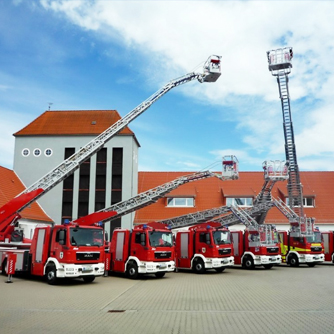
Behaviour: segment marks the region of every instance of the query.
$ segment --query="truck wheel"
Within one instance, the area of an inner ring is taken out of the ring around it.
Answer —
[[[85,283],[90,283],[94,281],[95,280],[95,276],[84,276],[83,279]]]
[[[243,267],[249,270],[252,269],[254,269],[254,262],[252,257],[250,256],[246,256],[243,261]]]
[[[139,274],[138,273],[138,267],[136,263],[132,262],[130,262],[127,266],[127,277],[131,279],[137,279]]]
[[[216,272],[221,273],[226,269],[223,267],[219,267],[221,268],[215,268]]]
[[[193,263],[193,271],[198,274],[201,274],[205,272],[205,268],[203,260],[199,258],[196,258]]]
[[[56,271],[56,267],[53,265],[46,267],[46,277],[47,283],[51,285],[55,285],[57,282]]]
[[[292,254],[289,258],[289,263],[291,267],[297,267],[299,266],[299,262],[298,257],[294,254]]]
[[[158,272],[156,274],[155,272],[155,276],[158,278],[161,278],[165,276],[165,272]]]
[[[267,264],[262,266],[266,269],[271,269],[273,266],[273,264]]]

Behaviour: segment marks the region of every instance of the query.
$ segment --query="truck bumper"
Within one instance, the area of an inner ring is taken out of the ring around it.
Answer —
[[[143,274],[148,274],[152,273],[152,274],[160,272],[173,272],[175,269],[175,262],[173,261],[168,261],[166,262],[141,262],[138,266],[138,273]]]
[[[324,262],[324,254],[299,254],[299,262],[302,263],[320,263]]]
[[[231,257],[221,258],[206,258],[205,261],[205,268],[208,269],[220,268],[222,267],[233,266],[234,264],[234,256],[229,256]]]
[[[100,276],[104,275],[104,263],[97,263],[95,264],[78,265],[76,264],[60,264],[60,265],[57,269],[57,277],[60,278],[73,278],[87,276]]]
[[[277,264],[281,264],[282,262],[282,260],[281,255],[275,255],[267,256],[261,255],[263,256],[255,256],[254,263],[254,265],[260,265]]]

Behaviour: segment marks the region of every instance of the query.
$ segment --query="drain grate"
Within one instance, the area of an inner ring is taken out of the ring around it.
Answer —
[[[125,312],[125,310],[109,310],[108,313],[121,313]]]

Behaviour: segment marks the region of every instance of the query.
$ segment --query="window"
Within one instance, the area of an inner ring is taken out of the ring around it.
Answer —
[[[30,152],[30,150],[26,148],[22,150],[22,155],[25,157],[29,156]]]
[[[50,156],[51,156],[53,152],[52,149],[49,148],[44,151],[45,156],[49,157]]]
[[[36,150],[35,148],[33,152],[34,156],[36,156],[37,157],[41,155],[41,150],[38,148],[36,148]]]
[[[304,197],[303,200],[303,207],[313,207],[315,206],[314,202],[314,198],[312,197]],[[287,196],[286,200],[286,204],[289,205],[289,199]],[[294,206],[298,206],[296,202]]]
[[[235,198],[230,197],[226,198],[226,205],[228,206],[235,205],[245,207],[249,207],[253,205],[253,198],[249,197],[241,198]]]
[[[194,198],[190,197],[192,198],[167,198],[167,207],[194,207]]]

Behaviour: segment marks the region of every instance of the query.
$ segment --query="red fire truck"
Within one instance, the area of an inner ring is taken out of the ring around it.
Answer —
[[[334,263],[334,231],[324,231],[322,232],[321,233],[322,238],[324,253],[324,261],[329,261],[333,263]]]
[[[240,264],[247,269],[254,269],[255,266],[262,266],[267,269],[271,269],[274,264],[281,264],[281,256],[279,253],[279,248],[277,232],[275,227],[270,225],[258,225],[257,227],[249,226],[243,231],[231,231],[233,244],[235,264]]]
[[[191,226],[188,230],[176,232],[175,248],[176,262],[176,269],[191,269],[196,273],[200,274],[203,273],[208,269],[214,269],[218,272],[223,272],[225,268],[234,265],[233,249],[230,232],[227,228],[222,227],[220,223],[210,222]]]
[[[322,240],[320,231],[314,231],[312,235],[307,236],[299,235],[299,234],[294,236],[293,232],[289,231],[279,231],[279,235],[282,258],[282,262],[286,263],[293,267],[297,267],[301,264],[306,264],[310,267],[314,267],[315,265],[320,263],[324,261],[325,257],[323,252],[324,246]]]
[[[109,244],[109,249],[106,255],[106,270],[112,272],[125,273],[127,277],[135,279],[142,274],[155,274],[156,277],[160,278],[164,276],[166,272],[171,272],[175,270],[174,254],[173,235],[169,227],[164,224],[154,222],[147,224],[137,225],[132,230],[119,228],[114,230],[111,240]]]
[[[52,285],[57,283],[59,278],[82,278],[86,283],[93,282],[95,278],[104,274],[104,262],[105,258],[104,247],[104,232],[102,227],[96,226],[81,226],[71,223],[66,223],[63,225],[57,225],[53,226],[45,225],[37,225],[34,232],[33,238],[30,243],[20,241],[16,242],[11,241],[1,243],[0,252],[0,268],[4,276],[8,270],[7,266],[9,257],[13,254],[16,254],[15,273],[28,273],[35,276],[45,276],[48,283]]]

